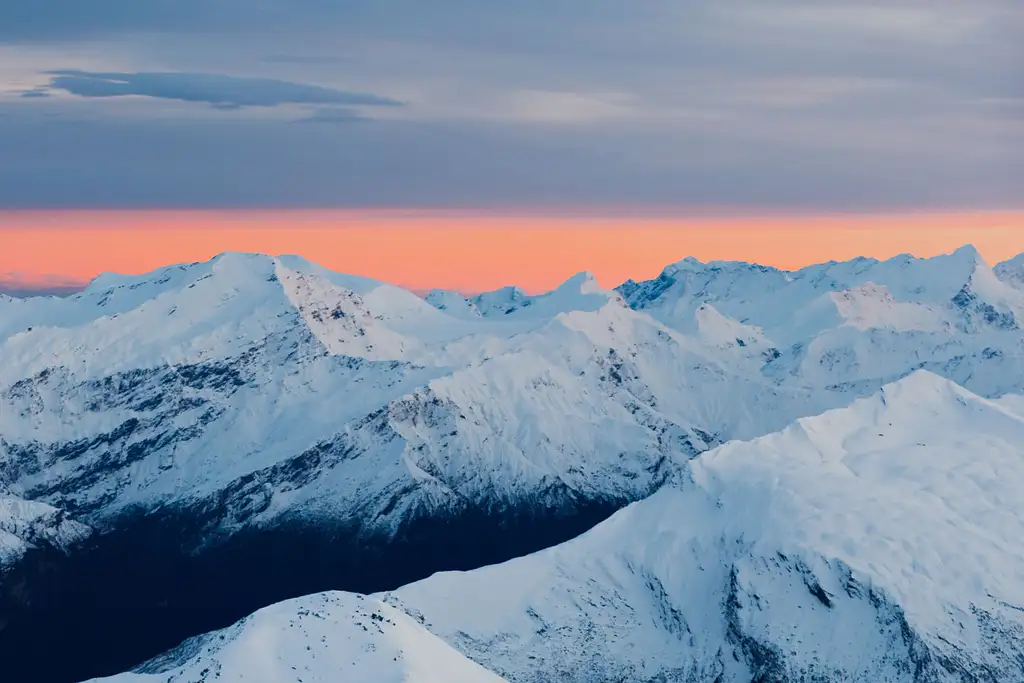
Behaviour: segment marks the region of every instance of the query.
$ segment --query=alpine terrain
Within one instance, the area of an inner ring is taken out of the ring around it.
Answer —
[[[1024,296],[1019,259],[991,268],[971,246],[945,256],[827,263],[789,272],[744,263],[680,261],[655,279],[604,290],[585,272],[540,296],[509,288],[472,297],[440,290],[422,297],[388,284],[329,271],[298,257],[232,253],[139,276],[102,275],[73,297],[0,298],[0,653],[5,681],[68,682],[118,674],[115,681],[337,680],[338,674],[383,681],[1024,681],[1024,416]]]

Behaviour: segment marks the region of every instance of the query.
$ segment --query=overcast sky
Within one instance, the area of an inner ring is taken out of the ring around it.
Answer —
[[[0,0],[0,207],[394,206],[711,205],[813,209],[1019,208],[1024,201],[1024,1],[1006,0],[341,0]]]

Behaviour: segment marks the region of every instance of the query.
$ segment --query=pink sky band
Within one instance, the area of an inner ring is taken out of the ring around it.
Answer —
[[[859,255],[885,259],[903,252],[930,257],[972,242],[991,264],[1024,252],[1024,211],[994,211],[887,214],[750,214],[719,209],[687,211],[685,216],[665,210],[553,211],[510,210],[501,212],[403,209],[367,209],[363,210],[105,211],[0,211],[0,284],[39,287],[82,284],[101,272],[141,273],[172,263],[205,260],[223,251],[297,253],[334,270],[376,278],[419,290],[438,287],[474,292],[516,283],[531,292],[548,290],[580,270],[591,270],[603,286],[612,287],[625,280],[654,278],[664,266],[690,255],[703,260],[725,259],[749,261],[789,269],[829,260],[845,260]]]

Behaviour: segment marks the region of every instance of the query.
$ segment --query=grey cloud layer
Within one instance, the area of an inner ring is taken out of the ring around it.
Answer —
[[[0,149],[23,164],[0,164],[0,207],[89,206],[301,207],[406,205],[423,206],[693,204],[852,209],[868,207],[985,207],[1020,187],[1015,180],[1024,177],[1024,159],[993,162],[970,159],[908,159],[884,155],[862,155],[855,149],[804,148],[794,151],[788,142],[721,136],[607,129],[569,130],[560,127],[554,137],[544,128],[378,121],[367,125],[303,125],[251,122],[241,125],[221,117],[176,128],[146,121],[44,123],[15,116],[0,126]]]
[[[1019,0],[890,0],[884,3],[859,0],[526,0],[508,3],[479,0],[39,0],[0,2],[0,42],[28,61],[45,49],[69,55],[47,61],[51,89],[79,97],[45,97],[28,75],[0,95],[0,205],[378,204],[593,203],[729,203],[861,208],[919,205],[1021,205],[1024,158],[1024,4]],[[224,111],[195,106],[204,122],[180,123],[178,102],[208,104]],[[309,112],[256,121],[268,107],[300,105]],[[151,150],[148,168],[122,158],[135,145]],[[392,107],[387,120],[364,126],[347,124],[373,117],[374,107]],[[117,96],[144,95],[137,103]]]

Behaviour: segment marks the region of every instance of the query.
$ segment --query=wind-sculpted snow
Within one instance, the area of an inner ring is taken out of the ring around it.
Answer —
[[[689,479],[625,509],[576,540],[534,555],[467,573],[444,573],[383,596],[479,663],[518,683],[546,681],[864,681],[1024,681],[1024,498],[1018,494],[1024,475],[1024,419],[931,373],[918,372],[849,407],[801,420],[780,432],[751,441],[729,443],[692,460]]]
[[[503,679],[470,661],[400,611],[373,598],[337,592],[317,594],[273,605],[261,610],[226,629],[200,636],[133,672],[95,680],[110,683],[159,683],[233,681],[252,683],[335,683],[339,681],[371,681],[375,683],[500,683]]]

